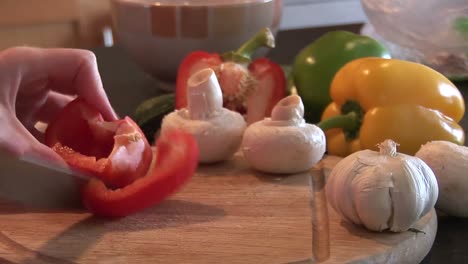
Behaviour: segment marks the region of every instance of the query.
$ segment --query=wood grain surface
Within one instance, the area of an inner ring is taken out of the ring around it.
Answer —
[[[323,186],[324,174],[328,174],[327,166],[332,166],[336,160],[327,157],[321,164],[325,169],[319,168],[306,173],[285,176],[269,175],[252,171],[245,163],[241,155],[236,155],[232,160],[216,165],[200,167],[193,179],[182,191],[159,205],[129,217],[113,220],[96,218],[80,209],[38,206],[10,201],[15,198],[10,191],[7,199],[0,199],[0,263],[319,263],[417,263],[427,254],[434,240],[437,224],[435,212],[431,212],[419,221],[415,227],[425,233],[404,232],[399,234],[370,232],[341,220],[332,209],[327,207]],[[10,180],[11,188],[18,187]]]

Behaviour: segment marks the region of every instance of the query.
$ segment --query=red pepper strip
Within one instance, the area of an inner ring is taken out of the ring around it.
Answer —
[[[254,51],[261,46],[274,47],[274,38],[270,31],[266,29],[256,35],[240,48],[236,51],[226,53],[222,55],[198,51],[189,54],[182,62],[179,67],[177,79],[176,92],[176,109],[185,108],[187,104],[187,81],[192,74],[204,68],[211,68],[216,72],[224,97],[224,107],[245,114],[248,123],[252,123],[270,115],[273,106],[286,95],[286,80],[283,71],[279,65],[265,58],[260,58],[252,61],[251,56]]]
[[[152,158],[152,152],[148,142],[137,124],[127,117],[123,119],[109,122],[104,121],[101,115],[97,110],[79,97],[67,105],[49,125],[45,134],[45,143],[61,156],[71,168],[86,174],[91,174],[105,181],[111,187],[122,187],[145,175],[150,166]]]
[[[190,179],[196,170],[198,158],[198,147],[196,141],[191,135],[178,131],[171,131],[162,135],[157,139],[156,146],[156,158],[154,167],[150,169],[147,175],[134,181],[133,183],[122,188],[114,190],[107,188],[103,182],[96,179],[90,180],[84,187],[82,195],[85,206],[96,215],[114,217],[122,217],[146,208],[158,203],[175,192],[185,183]]]

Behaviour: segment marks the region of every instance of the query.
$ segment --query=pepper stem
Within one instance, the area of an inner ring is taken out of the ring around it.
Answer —
[[[394,141],[390,139],[386,139],[381,143],[377,144],[378,149],[379,147],[380,153],[380,154],[384,155],[388,155],[392,157],[395,157],[397,154],[397,147],[399,144]]]
[[[235,51],[230,51],[223,54],[221,56],[224,61],[232,61],[240,63],[248,63],[252,60],[251,58],[253,54],[258,48],[262,47],[275,48],[275,40],[273,34],[269,28],[264,28],[255,35],[245,43],[241,47]]]
[[[346,140],[351,140],[357,138],[362,124],[362,120],[364,115],[364,112],[360,105],[356,101],[349,100],[344,103],[341,108],[341,115],[334,116],[322,121],[317,125],[324,131],[335,128],[341,128],[345,135]]]
[[[322,121],[316,125],[319,127],[324,131],[335,128],[340,128],[346,131],[354,131],[359,129],[360,122],[359,121],[358,115],[354,112],[349,112],[349,113],[332,117]]]

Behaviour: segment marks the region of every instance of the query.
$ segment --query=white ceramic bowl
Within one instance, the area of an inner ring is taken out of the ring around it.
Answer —
[[[190,52],[196,50],[202,50],[210,52],[223,52],[236,49],[244,42],[254,35],[262,28],[269,27],[274,34],[277,32],[281,17],[282,9],[282,0],[171,0],[112,0],[113,15],[118,41],[127,51],[136,63],[156,78],[163,81],[171,82],[175,80],[179,63]]]

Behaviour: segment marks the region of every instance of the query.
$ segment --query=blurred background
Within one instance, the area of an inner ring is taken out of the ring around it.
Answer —
[[[112,34],[111,0],[0,0],[0,50],[13,46],[22,45],[27,45],[43,47],[69,47],[90,48],[102,46],[111,46],[114,42],[118,42],[118,37]],[[359,0],[284,0],[283,15],[279,31],[307,28],[321,28],[333,26],[359,25],[365,22],[365,16]],[[320,34],[321,30],[316,33]]]
[[[9,47],[19,45],[27,45],[45,47],[80,47],[87,48],[102,45],[104,44],[103,35],[103,30],[112,25],[111,21],[110,0],[43,0],[39,1],[35,0],[0,0],[0,50]]]

